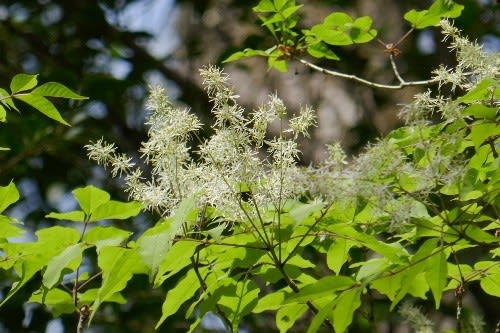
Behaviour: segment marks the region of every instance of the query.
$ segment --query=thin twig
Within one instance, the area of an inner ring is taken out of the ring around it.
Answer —
[[[399,81],[400,83],[404,83],[405,82],[404,80],[401,76],[397,68],[397,66],[395,62],[394,57],[391,53],[389,56],[392,68],[394,73],[396,77]]]
[[[399,76],[400,83],[396,85],[391,85],[378,83],[361,78],[355,75],[347,74],[331,70],[326,69],[316,65],[306,60],[301,58],[297,58],[298,61],[307,67],[319,72],[336,77],[340,77],[359,82],[372,87],[386,89],[391,89],[395,90],[410,86],[414,86],[427,85],[438,83],[440,81],[437,78],[428,80],[418,81],[405,81]]]

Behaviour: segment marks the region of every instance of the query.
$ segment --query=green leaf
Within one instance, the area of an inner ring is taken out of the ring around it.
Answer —
[[[157,329],[167,318],[176,313],[179,309],[181,305],[194,296],[200,285],[199,281],[194,270],[190,270],[177,284],[176,286],[168,291],[166,298],[162,306],[162,315],[155,327]]]
[[[4,89],[0,88],[0,101],[3,105],[8,107],[9,108],[18,112],[19,112],[18,108],[14,104],[10,94]]]
[[[326,44],[322,42],[319,42],[308,46],[307,51],[310,55],[316,58],[324,58],[332,60],[340,60],[340,58],[331,50],[330,50]]]
[[[232,54],[222,62],[225,63],[232,62],[234,61],[246,58],[257,56],[261,56],[268,57],[269,53],[265,51],[261,50],[256,50],[248,48],[247,48],[242,51],[239,51]]]
[[[75,197],[83,211],[89,216],[94,213],[98,207],[107,202],[110,201],[110,196],[107,192],[92,185],[87,186],[82,188],[78,188],[72,191]]]
[[[68,247],[64,250],[58,255],[54,257],[48,262],[47,267],[43,275],[43,283],[46,288],[51,289],[60,282],[62,273],[65,268],[70,268],[71,271],[75,270],[80,264],[82,259],[82,253],[84,248],[79,244],[75,244]]]
[[[377,279],[371,282],[371,287],[376,290],[385,295],[392,301],[395,299],[397,293],[401,287],[401,282],[404,275],[400,273],[396,274],[389,273],[389,274],[383,277]]]
[[[343,238],[337,238],[334,242],[329,248],[327,254],[327,264],[330,269],[337,274],[339,274],[341,268],[344,264],[349,258],[349,251],[351,247],[355,245],[355,243],[347,239]]]
[[[7,207],[16,202],[19,200],[19,193],[14,183],[12,181],[6,186],[0,186],[0,213],[4,211]]]
[[[159,287],[164,281],[170,277],[191,264],[191,260],[190,259],[193,255],[198,245],[198,243],[194,241],[184,241],[180,240],[180,241],[175,242],[165,256],[162,262],[158,268],[158,273],[157,273],[154,285],[155,287]]]
[[[434,255],[428,260],[428,269],[426,275],[427,282],[434,296],[436,309],[438,309],[440,305],[443,290],[446,286],[447,282],[447,261],[446,254],[442,251]]]
[[[345,13],[341,12],[336,12],[327,16],[321,24],[316,25],[311,28],[310,32],[315,36],[327,44],[332,45],[350,45],[356,43],[365,43],[375,38],[377,34],[376,30],[371,28],[372,23],[372,19],[367,16],[360,17],[354,20],[352,17]]]
[[[38,239],[36,242],[20,243],[9,243],[4,245],[3,249],[8,256],[19,256],[20,259],[14,264],[14,268],[20,279],[14,283],[0,305],[1,306],[11,298],[15,294],[39,271],[46,266],[49,261],[69,246],[75,244],[79,241],[80,235],[78,231],[72,228],[57,226],[52,227],[39,230],[35,233]]]
[[[472,116],[476,118],[481,118],[486,119],[493,120],[497,117],[496,116],[497,109],[493,107],[488,107],[484,105],[480,104],[473,104],[464,109],[463,113],[467,116]]]
[[[493,98],[498,98],[500,93],[500,88],[499,83],[492,79],[484,79],[477,84],[474,88],[470,90],[464,95],[458,98],[457,101],[465,103],[476,103],[481,101],[485,101],[489,100]]]
[[[269,310],[275,310],[279,309],[283,305],[285,298],[287,294],[284,290],[279,290],[268,294],[263,297],[259,298],[257,304],[252,311],[254,313],[260,313]]]
[[[176,210],[172,220],[170,228],[173,234],[173,235],[177,235],[181,231],[184,224],[188,222],[188,216],[196,206],[197,201],[195,196],[191,196],[191,197],[184,199]]]
[[[92,313],[90,322],[101,304],[111,298],[115,293],[119,292],[125,288],[128,282],[134,274],[147,273],[147,269],[135,249],[128,249],[120,247],[114,247],[109,246],[101,248],[98,258],[98,265],[102,271],[102,284],[99,290],[95,301],[92,306]]]
[[[477,151],[479,148],[488,137],[492,137],[496,135],[500,134],[500,127],[495,123],[478,123],[473,125],[471,130],[470,137]]]
[[[6,120],[6,111],[5,107],[1,104],[0,105],[0,122],[5,122]]]
[[[0,216],[0,244],[2,240],[2,239],[6,239],[12,237],[18,237],[22,235],[25,231],[20,227],[17,225],[21,225],[23,224],[19,222],[13,218],[7,216],[1,215]]]
[[[331,313],[333,308],[338,300],[335,298],[321,308],[317,314],[316,313],[308,328],[307,333],[313,333],[317,331],[325,320],[326,319],[328,318]]]
[[[424,289],[427,290],[426,286],[423,285],[417,281],[417,277],[428,267],[429,260],[432,256],[438,254],[432,252],[437,250],[438,238],[432,238],[425,241],[411,258],[409,267],[405,272],[401,284],[401,288],[392,303],[390,309],[392,310],[397,303],[413,288],[415,288],[412,294],[419,293]],[[425,276],[424,281],[425,283]]]
[[[375,38],[377,34],[377,30],[371,28],[373,21],[369,16],[364,16],[358,18],[354,21],[350,31],[350,37],[352,38],[353,42],[357,44],[366,43],[370,41]]]
[[[114,227],[110,226],[106,227],[102,226],[92,227],[92,228],[84,234],[82,241],[85,243],[95,245],[99,254],[101,249],[101,248],[105,246],[117,246],[121,244],[127,240],[132,234],[132,232],[124,230]]]
[[[35,95],[27,94],[21,95],[15,95],[14,98],[18,99],[31,106],[48,117],[61,123],[65,125],[70,126],[62,117],[56,108],[49,100],[44,97]]]
[[[90,222],[107,219],[116,219],[121,220],[130,218],[135,216],[139,214],[143,206],[140,202],[136,201],[128,202],[123,202],[111,200],[98,206],[91,215]]]
[[[336,333],[343,333],[351,323],[353,318],[354,312],[361,304],[361,300],[360,300],[362,288],[357,288],[350,289],[345,291],[340,294],[337,300],[335,308],[333,311],[333,325]]]
[[[287,61],[285,60],[280,59],[279,56],[272,56],[268,57],[268,69],[273,69],[273,68],[279,71],[280,72],[285,73],[289,70],[288,69]]]
[[[50,290],[38,290],[33,293],[27,302],[33,302],[46,305],[48,307],[50,307],[52,314],[56,317],[66,313],[74,313],[76,309],[73,303],[72,295],[67,291],[55,288]]]
[[[221,297],[218,304],[228,309],[228,316],[234,332],[238,331],[239,324],[243,317],[250,312],[257,303],[258,294],[260,290],[256,284],[256,283],[246,278],[245,280],[236,282],[236,285],[231,285],[235,288],[233,292],[225,292]]]
[[[442,18],[454,18],[459,17],[464,7],[463,5],[460,5],[450,0],[436,0],[431,6],[428,10],[418,11],[414,9],[410,10],[409,12],[405,13],[404,18],[409,22],[417,29],[422,29],[428,27],[433,26],[437,26]]]
[[[89,305],[93,303],[97,297],[99,290],[98,288],[91,288],[93,289],[84,290],[86,291],[81,294],[79,294],[79,303],[82,304]],[[120,293],[116,293],[107,298],[106,302],[110,302],[114,303],[123,304],[127,303],[127,299]]]
[[[497,274],[489,274],[484,277],[480,280],[480,285],[484,292],[492,296],[499,297],[500,297],[500,273],[495,273]]]
[[[47,97],[56,97],[72,99],[80,100],[84,99],[88,99],[88,97],[82,96],[74,92],[62,84],[55,82],[47,82],[34,89],[30,94],[37,95]]]
[[[137,241],[139,254],[148,268],[149,278],[150,282],[154,281],[159,270],[160,266],[169,250],[173,239],[175,235],[172,234],[168,225],[159,225],[147,230]]]
[[[287,19],[291,16],[298,10],[303,6],[302,3],[301,5],[297,5],[288,7],[285,9],[281,11],[281,16],[282,14],[283,18]]]
[[[254,12],[259,12],[263,13],[268,12],[276,12],[276,9],[272,1],[270,0],[261,0],[256,6],[252,8]]]
[[[318,299],[322,297],[331,296],[333,292],[351,287],[356,283],[352,278],[345,276],[327,276],[320,279],[313,284],[308,285],[302,288],[299,293],[291,295],[287,299],[287,303],[305,302]]]
[[[37,76],[39,75],[21,74],[16,74],[11,81],[10,86],[11,92],[14,94],[18,92],[27,90],[31,89],[37,85]]]
[[[49,218],[53,218],[59,220],[65,220],[77,222],[83,222],[85,219],[85,214],[83,211],[77,210],[79,211],[73,211],[61,213],[51,212],[44,217]]]
[[[307,304],[290,304],[283,306],[277,311],[276,316],[276,325],[280,332],[281,333],[288,332],[292,328],[295,323],[308,309]]]
[[[311,215],[315,213],[320,212],[321,210],[324,206],[324,204],[320,202],[316,202],[316,203],[305,204],[301,204],[293,208],[289,213],[292,218],[294,221],[296,226],[303,224],[305,219]]]

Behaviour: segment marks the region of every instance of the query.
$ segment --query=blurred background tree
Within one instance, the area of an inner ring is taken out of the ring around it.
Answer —
[[[204,64],[218,64],[233,52],[247,47],[264,48],[273,44],[251,9],[258,1],[216,0],[73,0],[32,0],[18,1],[4,0],[0,5],[0,87],[6,87],[16,73],[39,73],[41,82],[58,81],[90,98],[86,103],[59,104],[59,108],[72,127],[57,124],[26,108],[22,116],[8,114],[9,125],[0,130],[0,146],[8,146],[12,150],[0,153],[0,184],[16,179],[24,199],[11,213],[31,227],[51,224],[43,216],[51,210],[69,210],[75,203],[68,199],[73,188],[90,183],[117,191],[116,196],[125,198],[104,172],[87,159],[82,146],[101,137],[120,144],[120,150],[132,153],[145,138],[146,130],[143,125],[145,114],[143,104],[150,83],[165,85],[171,97],[200,115],[206,124],[210,122],[210,102],[201,87],[198,69]],[[399,125],[398,114],[400,104],[408,102],[414,94],[427,88],[411,87],[396,91],[377,90],[360,84],[311,72],[300,64],[293,64],[287,74],[268,72],[263,59],[250,59],[225,66],[243,102],[250,109],[257,106],[268,94],[276,92],[282,97],[292,113],[305,103],[314,106],[318,112],[319,125],[304,146],[304,164],[322,159],[324,143],[339,141],[348,152],[355,153],[369,141]],[[333,11],[344,11],[354,16],[371,15],[383,41],[389,42],[398,40],[409,27],[401,16],[411,8],[428,8],[431,1],[406,1],[388,0],[370,1],[318,0],[303,7],[303,24],[311,26]],[[146,281],[133,280],[128,291],[130,300],[125,306],[109,305],[95,321],[91,332],[151,332],[160,314],[164,290],[151,290]],[[402,54],[396,59],[405,78],[413,80],[429,79],[431,70],[441,63],[452,67],[453,59],[436,28],[412,33],[400,47]],[[27,295],[19,296],[0,310],[0,332],[63,332],[73,332],[77,318],[65,317],[56,321],[41,307],[21,304]],[[489,52],[498,52],[500,48],[500,13],[495,0],[462,0],[466,11],[454,22],[470,39],[477,39]],[[319,62],[323,66],[381,82],[390,82],[394,79],[387,55],[378,43],[338,49],[337,53],[345,62]],[[181,316],[162,326],[161,332],[185,332],[188,326]],[[270,317],[269,321],[247,322],[248,331],[255,331],[257,327],[270,331],[274,324]],[[145,216],[129,226],[132,231],[154,221],[154,217]],[[494,309],[486,298],[481,300],[486,319]],[[0,275],[0,293],[4,293],[9,276]],[[207,321],[207,332],[213,321]]]

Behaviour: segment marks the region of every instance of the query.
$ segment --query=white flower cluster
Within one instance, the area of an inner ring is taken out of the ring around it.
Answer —
[[[304,193],[304,188],[296,181],[301,172],[296,163],[299,155],[296,140],[300,134],[307,135],[308,128],[316,123],[313,110],[308,107],[302,108],[299,114],[288,122],[288,130],[283,130],[278,137],[266,139],[267,128],[272,121],[286,122],[286,106],[276,95],[271,95],[268,101],[249,114],[237,103],[238,97],[227,83],[229,77],[217,67],[209,66],[200,70],[203,84],[214,106],[212,112],[215,118],[213,126],[214,134],[200,142],[196,151],[191,151],[194,139],[200,139],[196,132],[202,127],[198,118],[188,110],[179,108],[172,104],[162,87],[151,87],[147,105],[150,115],[147,122],[149,128],[147,141],[143,143],[140,152],[149,168],[150,180],[143,177],[146,172],[135,166],[126,155],[116,153],[116,147],[101,140],[86,146],[90,158],[111,169],[113,176],[125,174],[126,187],[132,199],[140,201],[149,209],[166,216],[170,215],[183,199],[194,196],[202,203],[210,204],[228,219],[235,220],[254,215],[250,207],[262,207],[284,201]],[[245,202],[242,196],[243,189],[250,194],[251,204]],[[263,155],[263,148],[267,148],[267,154]]]

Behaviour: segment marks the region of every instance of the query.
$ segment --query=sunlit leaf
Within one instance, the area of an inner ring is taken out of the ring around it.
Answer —
[[[72,271],[76,269],[80,265],[82,258],[82,253],[84,248],[79,244],[75,244],[70,246],[65,249],[58,255],[50,259],[47,265],[47,267],[43,275],[43,283],[47,288],[51,289],[59,283],[62,276],[63,270],[68,267]]]
[[[88,99],[88,97],[82,96],[74,92],[62,84],[55,82],[48,82],[43,84],[32,90],[31,94],[36,95],[47,97],[56,97],[72,99]]]
[[[327,296],[331,296],[333,292],[346,289],[354,285],[355,281],[351,278],[346,276],[327,276],[320,279],[314,284],[308,285],[302,288],[299,293],[291,295],[287,300],[288,303],[293,302],[304,302],[317,299],[323,297]]]
[[[362,288],[358,287],[344,291],[340,294],[337,300],[336,305],[333,311],[333,325],[336,331],[334,332],[343,333],[351,323],[353,318],[354,312],[361,304],[361,300],[360,300]]]
[[[76,309],[73,303],[72,295],[67,291],[60,289],[54,288],[46,291],[40,290],[35,291],[31,296],[27,302],[33,302],[43,304],[50,308],[54,316],[59,316],[65,313],[74,313]]]
[[[26,94],[22,94],[13,96],[17,99],[20,100],[34,108],[48,117],[61,123],[65,125],[70,126],[62,117],[56,108],[49,100],[44,97],[36,95]]]
[[[159,270],[160,266],[172,245],[173,235],[168,225],[160,225],[149,229],[137,240],[138,250],[140,256],[148,268],[150,282],[154,281]]]
[[[74,195],[80,206],[86,215],[90,215],[100,206],[110,200],[110,196],[107,192],[92,185],[87,186],[82,188],[78,188],[72,191]]]
[[[428,10],[417,11],[413,9],[404,14],[404,18],[409,22],[417,29],[421,29],[432,26],[438,25],[442,18],[454,18],[459,17],[464,7],[465,6],[457,4],[453,1],[447,0],[436,0],[431,6]]]
[[[276,325],[280,332],[281,333],[288,332],[292,328],[295,323],[308,309],[307,304],[290,304],[283,306],[277,311],[276,316]]]
[[[341,268],[344,264],[349,258],[349,251],[351,247],[355,245],[355,243],[347,239],[343,238],[337,238],[334,242],[329,248],[327,254],[327,264],[330,269],[337,274],[339,274]]]
[[[96,207],[89,220],[90,222],[102,220],[107,219],[116,219],[120,220],[129,218],[138,215],[143,207],[141,203],[137,201],[127,202],[122,202],[118,201],[110,200]]]
[[[428,262],[429,268],[426,273],[426,278],[432,292],[434,296],[436,309],[438,309],[440,304],[443,290],[446,286],[447,282],[447,259],[444,250],[434,255],[430,258]]]
[[[137,253],[135,249],[128,249],[120,247],[114,247],[108,246],[101,249],[98,258],[98,265],[102,271],[102,284],[99,290],[95,301],[92,306],[92,314],[90,320],[92,319],[100,305],[111,297],[125,288],[128,282],[134,274],[147,273],[147,270],[140,257]]]
[[[0,186],[0,212],[2,212],[8,207],[12,204],[19,200],[19,193],[14,183],[12,181],[6,186]]]
[[[11,81],[10,86],[11,91],[13,94],[22,91],[28,90],[34,88],[37,84],[37,76],[39,75],[23,74],[16,74]]]
[[[53,218],[59,220],[65,220],[77,222],[83,222],[85,218],[85,213],[82,211],[77,210],[79,211],[72,211],[68,212],[60,213],[53,212],[46,215],[45,217],[48,218]]]
[[[194,270],[190,270],[184,276],[177,284],[176,286],[168,291],[166,298],[162,306],[162,315],[156,325],[156,329],[169,317],[178,311],[181,305],[194,296],[200,285],[199,281]]]

